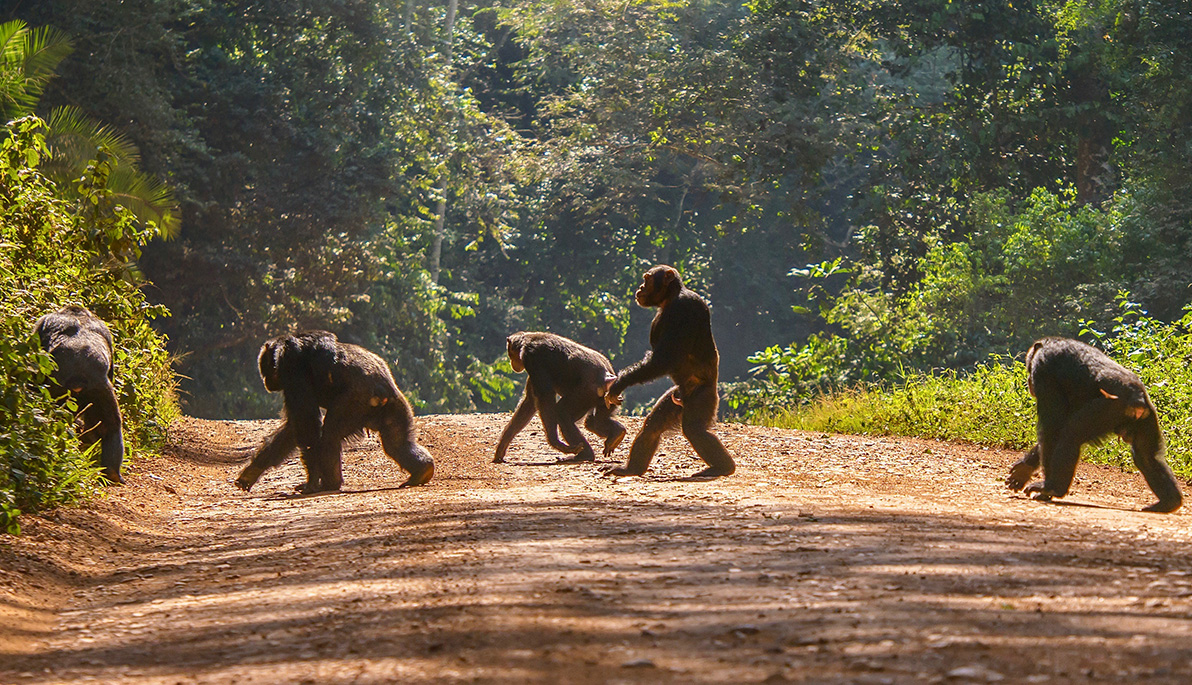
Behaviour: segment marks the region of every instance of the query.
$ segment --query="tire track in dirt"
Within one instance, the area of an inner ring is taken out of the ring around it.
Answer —
[[[20,620],[0,643],[0,682],[254,683],[511,682],[1114,682],[1129,678],[1172,683],[1192,681],[1188,650],[1192,621],[1192,576],[1187,517],[1140,514],[1151,497],[1138,475],[1083,465],[1068,504],[1041,505],[1006,493],[999,483],[1016,454],[942,443],[815,434],[730,424],[718,428],[740,466],[736,476],[709,482],[682,482],[702,465],[680,439],[668,439],[647,477],[615,480],[601,476],[594,465],[556,466],[540,434],[526,430],[515,442],[506,465],[488,463],[505,415],[420,416],[421,440],[435,456],[439,471],[428,488],[396,489],[403,476],[370,438],[345,453],[345,493],[311,497],[280,497],[303,477],[297,459],[268,475],[246,496],[229,483],[271,423],[184,420],[172,427],[172,455],[131,468],[130,483],[94,505],[37,520],[1,554],[0,604],[17,612],[59,607],[57,623]]]

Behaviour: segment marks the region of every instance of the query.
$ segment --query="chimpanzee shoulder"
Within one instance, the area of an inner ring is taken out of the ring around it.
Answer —
[[[1036,342],[1028,354],[1028,369],[1033,378],[1048,377],[1067,392],[1091,396],[1099,395],[1102,390],[1121,397],[1133,396],[1142,392],[1143,384],[1137,374],[1121,365],[1097,348],[1077,340],[1055,337],[1049,337]]]

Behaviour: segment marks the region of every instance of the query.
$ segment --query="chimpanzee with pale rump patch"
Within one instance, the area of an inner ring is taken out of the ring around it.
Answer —
[[[607,471],[613,475],[641,475],[646,471],[656,452],[662,435],[669,430],[679,428],[708,467],[692,477],[697,478],[727,476],[735,473],[735,462],[710,427],[716,420],[718,404],[718,353],[711,330],[709,306],[699,295],[684,286],[677,271],[672,266],[658,265],[648,270],[635,294],[636,303],[645,308],[658,307],[650,331],[651,348],[642,360],[620,372],[606,394],[606,403],[615,404],[624,390],[630,386],[648,382],[665,375],[676,384],[654,404],[632,446],[627,464]]]
[[[1159,500],[1143,510],[1163,513],[1175,511],[1182,505],[1182,495],[1173,473],[1163,457],[1164,444],[1155,409],[1140,378],[1095,348],[1076,340],[1051,337],[1036,341],[1026,354],[1029,392],[1037,399],[1037,444],[1012,467],[1005,484],[1014,491],[1023,490],[1038,500],[1046,501],[1068,495],[1083,443],[1097,442],[1113,432],[1130,445],[1134,462]],[[1041,465],[1044,480],[1026,485]]]

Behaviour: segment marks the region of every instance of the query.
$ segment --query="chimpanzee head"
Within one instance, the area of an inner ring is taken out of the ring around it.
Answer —
[[[281,358],[285,350],[287,341],[291,340],[291,336],[282,336],[266,341],[260,349],[258,360],[260,375],[265,388],[271,392],[278,392],[282,391],[279,368],[281,364]]]
[[[640,306],[648,308],[661,306],[678,295],[682,287],[682,283],[678,271],[672,267],[665,265],[657,265],[648,270],[643,276],[643,283],[637,290],[635,294],[636,301]]]
[[[522,352],[525,336],[524,332],[517,332],[507,337],[507,350],[513,372],[522,373],[525,369],[522,359]]]

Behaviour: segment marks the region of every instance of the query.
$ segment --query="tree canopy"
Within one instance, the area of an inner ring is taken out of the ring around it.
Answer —
[[[1019,350],[1035,337],[1110,326],[1122,301],[1137,302],[1158,317],[1178,318],[1189,299],[1190,164],[1192,11],[1182,3],[1135,0],[1020,2],[753,0],[742,4],[693,0],[405,2],[43,0],[8,4],[0,20],[21,19],[38,36],[67,38],[73,51],[49,50],[20,96],[0,95],[23,113],[66,107],[136,146],[135,170],[173,189],[162,207],[177,207],[178,237],[149,243],[139,261],[147,297],[174,313],[156,324],[177,356],[186,410],[201,416],[265,416],[276,409],[254,378],[255,349],[269,334],[320,326],[383,354],[420,411],[509,407],[515,387],[502,360],[504,335],[519,329],[548,329],[608,352],[616,365],[641,355],[649,313],[632,306],[630,295],[645,266],[670,262],[711,302],[726,380],[759,376],[733,400],[747,406],[761,396],[885,378],[902,368],[966,368],[992,353]]]

